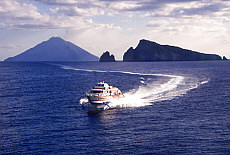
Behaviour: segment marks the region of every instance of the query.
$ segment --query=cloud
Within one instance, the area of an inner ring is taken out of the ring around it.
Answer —
[[[61,13],[67,16],[82,16],[88,14],[88,11],[84,9],[81,9],[77,7],[62,7],[58,9],[56,13]]]
[[[23,29],[37,30],[38,29],[61,29],[65,28],[84,29],[91,28],[100,29],[121,30],[122,26],[118,26],[123,22],[118,23],[118,25],[112,22],[106,24],[106,20],[97,21],[93,20],[89,23],[89,18],[93,18],[98,15],[103,16],[112,16],[115,14],[119,16],[127,16],[126,20],[138,18],[136,13],[142,13],[142,17],[143,17],[150,21],[145,25],[149,28],[161,28],[165,30],[175,30],[175,27],[179,27],[174,23],[165,21],[174,19],[173,22],[178,21],[183,18],[198,18],[203,19],[207,17],[219,17],[223,20],[220,22],[228,22],[230,19],[228,15],[230,14],[230,1],[212,0],[202,0],[204,1],[196,0],[146,0],[142,1],[136,0],[32,0],[37,3],[24,3],[18,0],[2,0],[0,4],[0,18],[3,22],[0,25],[1,28]],[[42,14],[36,4],[42,3],[48,6],[48,12]],[[151,17],[155,20],[150,19],[145,17]],[[161,19],[161,22],[157,19]]]
[[[215,13],[219,13],[223,11],[224,9],[230,7],[221,3],[213,3],[211,4],[204,4],[200,6],[198,5],[200,7],[194,6],[189,8],[183,7],[174,8],[170,13],[171,16],[178,17],[178,16],[183,17],[189,17],[198,15],[201,16],[217,16],[219,15]]]
[[[32,0],[34,1],[48,5],[53,6],[62,6],[71,7],[86,8],[84,9],[91,8],[103,8],[105,7],[105,3],[99,0]]]
[[[44,20],[49,20],[49,15],[45,14],[43,14],[39,13],[36,7],[31,4],[23,3],[19,3],[19,2],[14,0],[10,1],[6,0],[2,0],[0,4],[0,19],[8,21],[21,20],[21,21],[34,20],[41,20],[46,21]]]
[[[121,30],[121,27],[119,26],[114,26],[114,24],[95,24],[96,28],[101,29],[106,29],[115,30],[119,30],[117,31]]]
[[[0,61],[1,61],[11,56],[16,56],[14,55],[18,54],[18,51],[22,51],[25,50],[25,46],[21,44],[14,44],[9,43],[7,44],[3,44],[5,45],[0,44]]]
[[[8,48],[12,49],[15,49],[20,48],[25,46],[12,44],[7,44],[5,45],[0,45],[0,49],[10,49]]]
[[[19,2],[14,0],[10,1],[6,0],[2,0],[0,4],[0,17],[1,21],[5,24],[1,24],[0,26],[3,28],[17,27],[18,24],[18,26],[25,25],[37,25],[41,24],[50,23],[50,16],[47,14],[41,14],[35,6],[31,4],[23,3],[19,3]]]
[[[12,29],[31,30],[54,29],[73,28],[78,29],[91,28],[117,30],[122,29],[118,26],[114,26],[114,24],[108,24],[92,22],[88,22],[88,20],[83,18],[86,16],[92,16],[96,14],[104,15],[103,10],[98,9],[94,8],[90,9],[84,9],[76,7],[69,7],[63,6],[54,8],[50,8],[50,14],[44,13],[40,13],[38,8],[34,4],[20,3],[20,1],[14,0],[9,1],[7,0],[2,0],[0,4],[0,18],[3,23],[0,23],[0,27],[4,29]],[[64,1],[60,1],[50,1],[48,3],[57,4],[74,4],[78,2],[73,0]],[[43,0],[43,2],[48,2],[48,1]]]
[[[153,28],[162,27],[166,25],[167,25],[171,24],[166,20],[156,20],[152,21],[149,21],[146,26],[146,27]]]
[[[191,17],[199,15],[200,16],[215,16],[230,15],[230,1],[226,0],[167,0],[142,0],[144,1],[136,0],[33,0],[47,5],[54,6],[58,6],[60,10],[59,9],[59,13],[63,13],[67,16],[90,16],[103,15],[105,11],[109,15],[120,14],[125,15],[123,14],[145,13],[149,17],[176,17],[174,18],[183,17]]]
[[[186,17],[184,18],[190,17],[205,16],[220,17],[224,15],[225,14],[229,14],[230,12],[230,2],[228,1],[213,0],[199,1],[194,1],[190,0],[185,1],[185,0],[174,2],[176,1],[172,1],[165,3],[165,1],[161,3],[158,4],[159,7],[155,8],[157,10],[148,11],[147,9],[145,16],[148,17],[171,17],[175,18],[182,17],[180,18]]]
[[[87,9],[81,8],[74,6],[70,7],[63,6],[59,7],[61,8],[51,9],[51,12],[55,13],[59,13],[65,16],[83,16],[81,17],[85,16],[84,17],[88,16],[88,17],[90,16],[103,15],[104,13],[105,12],[101,9],[95,8],[91,8]]]
[[[196,20],[189,20],[191,19],[186,20],[180,19],[179,21],[175,19],[171,19],[170,21],[166,21],[161,23],[160,27],[148,27],[148,29],[146,29],[146,33],[150,35],[150,34],[154,34],[154,36],[159,36],[155,38],[158,40],[165,40],[171,42],[172,46],[174,43],[175,45],[179,43],[182,45],[186,45],[190,48],[195,47],[202,46],[206,47],[200,43],[205,42],[205,45],[210,44],[211,44],[216,41],[230,41],[227,34],[229,33],[229,30],[227,26],[222,23],[213,19],[203,19],[202,21],[198,19]],[[150,24],[154,24],[159,22],[150,22]],[[206,46],[207,49],[210,49],[209,46]]]
[[[78,0],[33,0],[35,1],[43,3],[50,5],[71,5],[79,3],[78,2]]]

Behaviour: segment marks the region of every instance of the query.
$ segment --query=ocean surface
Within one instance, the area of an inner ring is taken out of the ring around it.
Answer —
[[[0,154],[123,154],[230,154],[230,61],[206,61],[202,62],[122,62],[110,63],[88,62],[13,62],[0,62]],[[98,82],[103,81],[119,88],[124,93],[125,97],[116,103],[117,105],[115,109],[104,111],[94,114],[88,113],[86,109],[82,108],[81,103],[86,101],[85,94]]]

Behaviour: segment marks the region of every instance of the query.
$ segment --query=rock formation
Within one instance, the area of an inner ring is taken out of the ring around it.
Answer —
[[[98,61],[102,62],[115,62],[114,54],[113,56],[112,54],[110,55],[111,54],[107,51],[105,52],[104,52],[100,58],[101,59]]]
[[[193,51],[185,49],[178,47],[166,45],[161,45],[157,43],[146,40],[140,40],[139,44],[138,45],[134,50],[131,46],[123,56],[123,61],[194,61],[213,60],[221,60],[223,59],[219,56],[214,54],[206,54]]]
[[[223,56],[223,60],[229,60],[224,56]]]

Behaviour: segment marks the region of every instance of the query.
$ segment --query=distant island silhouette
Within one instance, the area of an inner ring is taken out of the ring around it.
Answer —
[[[138,46],[134,49],[131,47],[124,53],[123,57],[123,61],[128,61],[126,62],[135,61],[161,61],[195,61],[222,60],[222,59],[219,55],[213,54],[206,54],[190,50],[184,49],[179,47],[166,45],[161,45],[155,42],[149,41],[144,39],[139,42]]]
[[[223,60],[228,60],[228,58],[224,56],[223,55]]]
[[[110,55],[109,51],[104,52],[100,58],[100,59],[96,56],[90,53],[76,45],[68,41],[66,41],[59,37],[51,37],[49,40],[45,41],[26,51],[13,57],[9,57],[3,61],[90,61],[111,62],[115,62],[115,58],[114,55]],[[161,45],[155,42],[147,40],[142,39],[136,48],[131,47],[124,53],[123,57],[123,61],[128,62],[137,62],[160,61],[200,61],[221,60],[228,60],[224,55],[223,59],[219,55],[215,54],[207,54],[178,47],[174,46],[165,45]]]
[[[68,41],[66,41],[59,37],[53,37],[48,40],[43,42],[28,50],[20,54],[13,57],[8,58],[4,61],[98,61],[99,59],[97,56],[93,55],[85,50],[72,43]]]
[[[115,62],[115,58],[113,54],[109,55],[111,54],[107,51],[105,52],[104,52],[100,58],[100,60],[98,61],[103,62]]]

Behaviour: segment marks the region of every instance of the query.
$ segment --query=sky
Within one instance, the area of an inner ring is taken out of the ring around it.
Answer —
[[[103,52],[108,51],[113,54],[117,60],[122,60],[122,56],[131,46],[135,48],[141,39],[145,39],[166,45],[171,45],[205,53],[216,54],[230,58],[230,0],[0,0],[0,61],[23,52],[28,49],[52,37],[60,37],[75,44],[93,54],[100,57]]]

